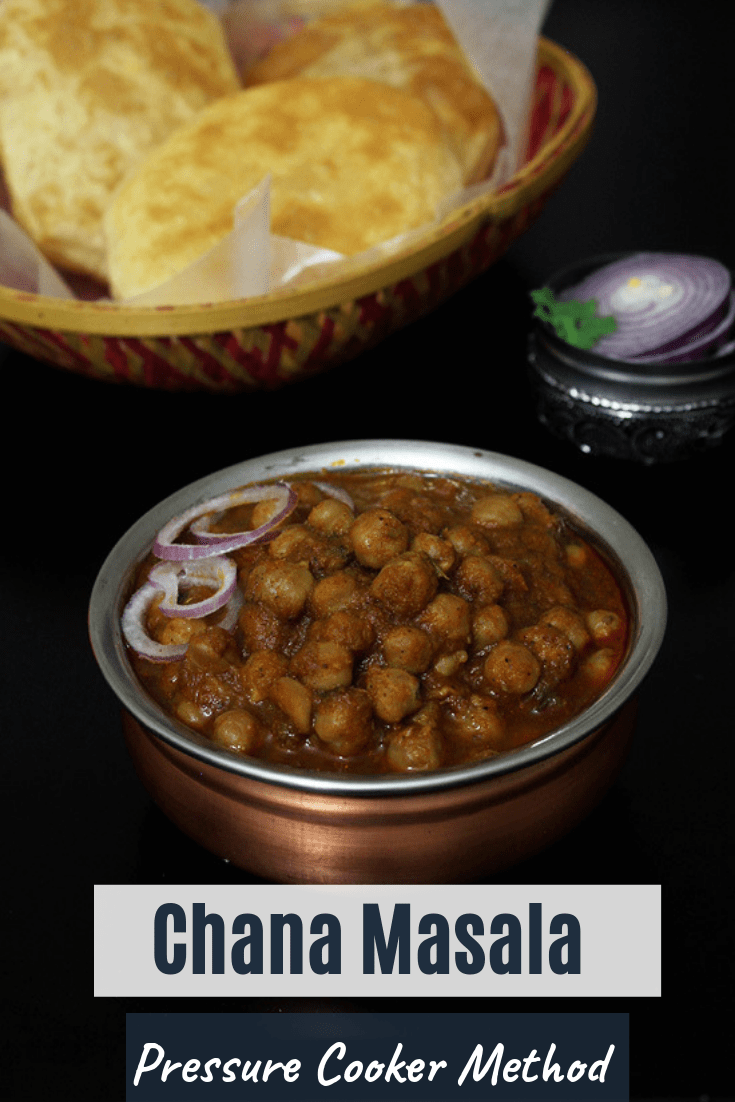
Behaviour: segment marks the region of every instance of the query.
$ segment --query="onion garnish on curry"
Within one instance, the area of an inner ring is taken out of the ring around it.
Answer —
[[[278,483],[268,487],[254,486],[227,494],[193,507],[170,521],[158,534],[153,549],[160,558],[177,561],[202,559],[211,554],[211,544],[216,545],[219,554],[260,541],[292,512],[298,500],[295,493],[286,483]],[[218,514],[245,503],[258,502],[264,500],[276,502],[276,511],[270,519],[252,531],[234,533],[214,533],[210,531],[211,514]],[[181,543],[175,542],[188,525],[196,539],[197,543]]]
[[[480,761],[546,735],[583,710],[603,692],[621,662],[627,644],[628,614],[621,590],[608,563],[561,512],[532,492],[509,490],[481,481],[423,472],[373,469],[308,476],[243,488],[196,505],[170,520],[157,536],[122,615],[122,629],[138,679],[170,715],[228,751],[302,768],[366,773],[423,771]]]

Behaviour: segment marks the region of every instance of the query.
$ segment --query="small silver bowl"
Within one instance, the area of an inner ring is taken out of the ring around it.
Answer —
[[[571,443],[585,453],[651,464],[684,459],[720,444],[726,434],[735,424],[735,352],[671,364],[644,364],[612,359],[567,344],[544,321],[536,319],[529,340],[528,357],[538,419],[555,435]],[[545,282],[555,294],[575,285],[595,270],[632,254],[620,253],[594,257],[561,270]]]

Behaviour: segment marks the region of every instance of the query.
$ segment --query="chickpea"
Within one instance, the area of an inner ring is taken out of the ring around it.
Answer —
[[[615,652],[608,648],[601,648],[591,653],[584,661],[582,668],[585,675],[596,682],[604,683],[610,679],[616,667],[616,659]]]
[[[345,571],[339,571],[316,583],[310,594],[309,601],[310,608],[316,617],[321,618],[354,605],[358,600],[362,590],[354,575]]]
[[[438,579],[430,559],[421,552],[406,552],[390,561],[385,565],[372,583],[371,592],[378,601],[401,617],[409,617],[421,611],[435,595],[438,587]]]
[[[272,650],[261,650],[252,654],[239,669],[239,678],[242,688],[250,702],[254,704],[262,702],[268,698],[274,683],[287,673],[288,663],[286,658]]]
[[[517,561],[498,555],[488,555],[488,560],[496,570],[506,587],[510,590],[518,592],[527,592],[529,587],[521,566]]]
[[[375,638],[375,632],[371,622],[358,614],[345,610],[340,610],[323,619],[314,623],[310,638],[321,641],[329,641],[341,644],[354,653],[361,653],[369,649]]]
[[[313,528],[326,535],[338,536],[347,534],[354,521],[354,514],[347,504],[333,498],[326,498],[313,508],[308,517],[308,524]]]
[[[504,731],[503,724],[497,712],[497,705],[493,698],[474,693],[469,699],[459,698],[452,703],[445,713],[445,720],[449,729],[454,736],[466,743],[489,744],[497,745],[501,742]]]
[[[197,680],[195,685],[188,685],[194,692],[196,702],[205,714],[210,716],[216,714],[229,707],[237,695],[232,685],[215,674],[205,672]]]
[[[350,553],[346,546],[324,537],[316,539],[311,561],[311,570],[320,575],[330,575],[343,569],[349,563]]]
[[[339,755],[348,756],[361,752],[368,744],[373,733],[372,720],[372,706],[367,693],[363,689],[350,688],[344,691],[332,693],[322,698],[316,705],[314,721],[314,730],[321,741],[327,743],[332,750]]]
[[[502,640],[508,635],[510,625],[508,617],[503,608],[497,604],[482,605],[472,616],[472,637],[475,648],[481,650]]]
[[[461,597],[447,593],[440,593],[429,603],[420,616],[421,625],[435,641],[450,647],[468,645],[471,633],[471,606]]]
[[[277,616],[284,620],[294,619],[300,615],[314,586],[314,579],[309,570],[301,565],[284,561],[270,561],[266,560],[254,568],[247,580],[245,594],[247,598],[261,602]]]
[[[229,557],[233,558],[236,563],[238,571],[238,583],[241,589],[244,591],[247,578],[254,567],[262,559],[264,552],[264,547],[260,545],[249,545],[234,550]]]
[[[290,660],[290,671],[309,688],[323,692],[347,687],[351,683],[353,658],[351,652],[343,645],[332,642],[307,641]]]
[[[414,538],[411,544],[411,550],[425,553],[432,561],[439,572],[446,576],[451,572],[456,562],[457,555],[451,543],[437,535],[426,532],[419,532]]]
[[[315,485],[311,482],[306,481],[294,483],[298,498],[298,506],[308,507],[310,509],[317,505],[323,498],[323,492]]]
[[[472,507],[471,514],[473,522],[484,528],[512,527],[522,525],[524,517],[521,509],[509,494],[493,493],[478,499]]]
[[[157,641],[165,645],[177,645],[188,643],[197,635],[204,631],[206,626],[203,621],[192,618],[180,618],[172,617],[165,620],[155,631],[154,636]]]
[[[542,623],[551,625],[565,634],[577,651],[583,650],[590,641],[590,635],[585,625],[581,615],[572,609],[564,606],[556,606],[544,613],[541,619]]]
[[[313,701],[311,691],[299,681],[293,678],[285,676],[275,681],[270,692],[270,698],[290,720],[298,734],[305,735],[309,732],[311,725]]]
[[[425,671],[430,664],[433,652],[433,646],[430,637],[420,628],[405,625],[396,627],[389,631],[383,641],[383,655],[388,666],[406,670],[410,673],[417,674]]]
[[[458,587],[472,599],[480,601],[484,604],[495,602],[502,593],[504,588],[504,582],[498,571],[489,559],[478,554],[469,554],[463,558],[456,572],[455,577]]]
[[[357,517],[350,528],[349,537],[351,547],[356,557],[361,564],[373,569],[384,567],[389,561],[407,550],[409,541],[409,531],[401,521],[387,509],[375,508],[368,510]]]
[[[207,627],[192,638],[186,654],[186,661],[200,669],[215,673],[224,671],[229,668],[230,663],[227,659],[226,653],[232,644],[231,638],[225,630],[215,625]]]
[[[479,533],[470,527],[463,525],[455,525],[444,530],[443,536],[453,547],[458,556],[462,556],[472,553],[483,554],[490,550],[487,540]]]
[[[374,710],[381,720],[395,724],[420,707],[420,683],[416,677],[404,670],[391,667],[374,667],[367,672],[366,689]]]
[[[622,624],[622,620],[616,613],[606,610],[596,610],[589,613],[586,618],[589,629],[596,643],[604,643],[614,638],[620,631]]]
[[[238,620],[238,625],[242,640],[243,648],[246,653],[261,650],[284,650],[289,633],[284,623],[271,610],[260,604],[252,602],[246,602],[241,610]]]
[[[271,558],[286,560],[293,563],[308,564],[313,553],[315,541],[312,533],[303,525],[292,525],[280,532],[271,542],[268,549]]]
[[[567,560],[570,566],[578,569],[584,566],[587,560],[587,551],[584,545],[579,543],[570,543],[566,545],[565,551]]]
[[[265,524],[273,518],[279,510],[280,507],[278,499],[272,498],[257,502],[254,506],[251,516],[251,528],[254,529],[258,528]]]
[[[248,712],[242,709],[233,709],[220,714],[214,721],[212,738],[215,743],[242,753],[251,753],[257,749],[263,738],[263,727],[256,718]]]
[[[533,652],[543,666],[543,680],[547,687],[554,686],[569,676],[573,669],[576,653],[571,642],[565,634],[551,625],[541,624],[525,629],[519,633],[519,640]]]
[[[210,514],[210,531],[222,533],[228,531],[232,532],[248,530],[255,526],[251,523],[253,504],[244,502],[239,505],[226,508],[223,513]]]
[[[493,647],[484,663],[484,676],[492,688],[515,695],[525,694],[534,688],[541,674],[541,664],[531,650],[519,643],[504,641]]]
[[[443,741],[439,731],[433,724],[413,723],[390,734],[386,744],[386,761],[390,769],[397,772],[428,771],[439,768],[443,764],[444,752]]]
[[[207,720],[207,716],[203,710],[194,702],[187,700],[182,700],[176,705],[175,712],[178,718],[184,723],[191,727],[201,729],[205,724]]]
[[[540,603],[545,607],[570,606],[574,604],[574,596],[566,584],[561,579],[548,576],[544,578],[536,577],[536,590]]]
[[[550,529],[556,525],[555,519],[546,506],[536,494],[527,491],[511,494],[512,500],[517,504],[526,520]]]

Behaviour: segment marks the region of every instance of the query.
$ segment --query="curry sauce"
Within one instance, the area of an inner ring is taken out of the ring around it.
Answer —
[[[542,737],[585,709],[606,688],[625,654],[629,620],[624,596],[608,563],[559,510],[532,492],[511,490],[483,482],[421,472],[372,470],[356,472],[324,472],[289,480],[299,499],[294,511],[265,541],[229,553],[237,565],[239,611],[234,628],[223,629],[221,611],[195,620],[166,615],[155,600],[147,613],[146,628],[153,640],[188,644],[181,660],[159,663],[130,654],[140,680],[167,712],[229,751],[300,768],[365,773],[425,771],[483,760]],[[269,518],[269,500],[233,508],[210,520],[212,533],[254,529]],[[181,601],[199,601],[206,591],[194,585]],[[156,561],[151,555],[138,574],[140,586]]]

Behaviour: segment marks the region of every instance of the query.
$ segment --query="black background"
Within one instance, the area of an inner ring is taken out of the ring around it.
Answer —
[[[584,60],[597,83],[600,103],[593,140],[539,220],[496,266],[436,312],[345,367],[279,392],[226,397],[148,392],[92,382],[10,352],[2,364],[4,419],[4,531],[0,547],[3,700],[5,995],[0,1091],[13,1099],[123,1099],[125,1010],[380,1010],[358,992],[344,1002],[92,999],[92,886],[96,883],[238,883],[248,879],[190,843],[162,817],[139,785],[123,747],[117,704],[95,667],[86,636],[86,606],[95,575],[110,547],[142,512],[181,485],[226,465],[279,448],[340,439],[396,436],[467,444],[518,456],[571,478],[601,496],[626,516],[648,541],[664,575],[670,602],[669,628],[659,660],[643,688],[636,742],[622,776],[594,814],[566,840],[501,878],[508,883],[659,883],[663,885],[663,997],[658,1000],[546,1000],[393,1002],[391,1010],[615,1010],[631,1014],[631,1095],[635,1098],[733,1098],[731,994],[733,985],[732,886],[733,595],[732,481],[735,440],[686,462],[648,468],[583,455],[538,426],[524,370],[529,292],[560,266],[599,252],[659,248],[715,256],[733,268],[731,141],[733,109],[732,19],[720,5],[669,0],[555,0],[544,32]]]
[[[127,1019],[129,1096],[144,1102],[181,1102],[183,1068],[162,1082],[161,1068],[166,1058],[183,1065],[195,1053],[222,1054],[222,1071],[214,1070],[213,1082],[191,1081],[185,1089],[187,1099],[220,1102],[247,1098],[261,1102],[323,1102],[326,1091],[318,1069],[327,1081],[340,1076],[339,1086],[330,1083],[328,1094],[338,1091],[341,1102],[403,1102],[407,1095],[421,1098],[423,1102],[445,1102],[453,1094],[466,1102],[484,1102],[490,1089],[497,1102],[561,1102],[566,1097],[583,1099],[590,1073],[597,1077],[592,1091],[599,1102],[618,1102],[625,1094],[628,1078],[628,1019],[625,1013],[504,1014],[467,1012],[408,1014],[382,1011],[369,1014],[295,1012],[276,1016],[264,1013],[131,1014]],[[224,1082],[224,1066],[235,1053],[246,1064],[298,1061],[287,1087],[280,1069],[268,1080]],[[491,1056],[500,1045],[500,1063],[507,1067],[512,1053],[519,1061],[530,1054],[537,1055],[525,1075],[508,1082]],[[566,1076],[575,1059],[589,1070],[570,1087]],[[348,1083],[344,1077],[352,1060],[361,1062],[365,1073]],[[422,1059],[421,1079],[413,1087],[406,1066]],[[385,1071],[376,1079],[366,1079],[371,1062],[383,1063]],[[563,1079],[543,1073],[555,1063]],[[445,1064],[430,1077],[431,1060]],[[329,1052],[337,1040],[345,1046],[342,1053]],[[153,1037],[165,1056],[156,1049],[145,1049]]]

